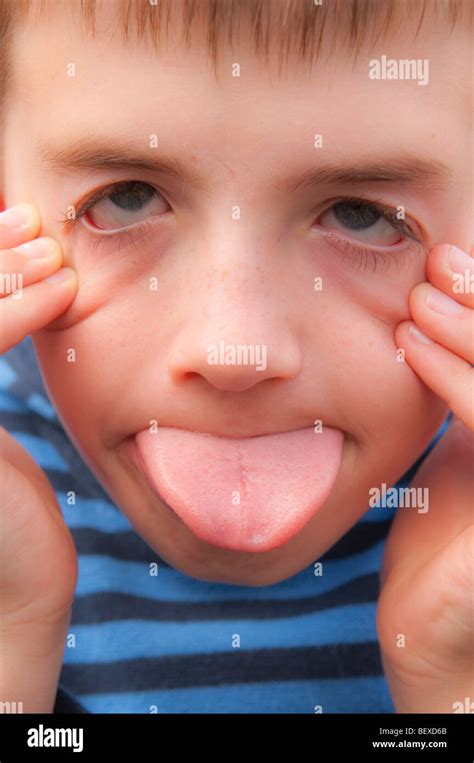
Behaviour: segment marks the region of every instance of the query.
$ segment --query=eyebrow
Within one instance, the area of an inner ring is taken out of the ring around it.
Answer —
[[[277,182],[272,186],[277,190],[294,192],[322,185],[356,185],[382,183],[405,184],[420,190],[443,190],[454,183],[453,173],[445,164],[432,158],[424,158],[417,155],[396,155],[391,157],[382,155],[377,159],[370,158],[356,162],[342,162],[322,163],[304,172]],[[89,136],[72,142],[62,147],[44,142],[39,145],[39,154],[42,166],[47,170],[61,172],[75,170],[142,170],[161,175],[203,191],[210,189],[210,184],[200,175],[189,170],[178,157],[153,156],[154,149],[144,149],[125,140],[114,142],[110,139],[102,139]]]
[[[180,159],[176,157],[165,158],[158,155],[154,156],[155,149],[146,150],[141,147],[137,147],[126,141],[114,143],[110,140],[94,139],[87,137],[61,147],[45,142],[40,143],[39,154],[41,164],[45,170],[59,172],[78,170],[138,170],[147,171],[168,177],[183,184],[189,184],[201,190],[205,190],[209,186],[202,177],[186,168]]]
[[[382,156],[378,159],[355,162],[348,167],[341,164],[330,164],[322,165],[289,179],[284,184],[287,190],[294,191],[323,184],[352,185],[383,183],[404,184],[420,190],[443,190],[454,183],[454,176],[449,167],[440,161],[430,158],[424,158],[414,155]]]

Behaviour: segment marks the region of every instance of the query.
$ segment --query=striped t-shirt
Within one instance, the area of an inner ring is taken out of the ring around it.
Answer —
[[[113,504],[72,445],[62,427],[42,383],[29,338],[0,358],[0,421],[45,471],[55,490],[65,520],[74,538],[79,560],[79,575],[54,712],[185,713],[331,713],[394,712],[382,668],[374,620],[379,588],[378,575],[385,542],[394,510],[389,508],[371,509],[329,551],[295,576],[276,584],[256,588],[198,581],[167,565],[133,530],[127,518]],[[396,486],[406,486],[421,462],[446,427],[446,422],[427,450]],[[75,504],[70,503],[71,490],[75,495]]]

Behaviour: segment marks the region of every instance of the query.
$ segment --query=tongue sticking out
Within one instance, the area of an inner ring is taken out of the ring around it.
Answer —
[[[339,429],[326,428],[320,433],[307,429],[242,439],[233,439],[160,426],[155,433],[145,430],[137,434],[138,462],[153,488],[197,537],[213,545],[238,551],[263,552],[282,545],[296,534],[324,503],[336,478],[342,454],[343,434]]]

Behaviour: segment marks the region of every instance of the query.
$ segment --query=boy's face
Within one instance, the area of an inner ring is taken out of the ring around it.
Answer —
[[[33,337],[46,382],[66,429],[108,492],[149,545],[176,567],[199,578],[254,585],[272,583],[292,575],[321,555],[367,510],[369,488],[395,482],[423,450],[443,420],[447,410],[398,356],[393,336],[397,323],[408,318],[408,294],[425,277],[426,252],[436,243],[449,242],[467,250],[471,242],[472,183],[470,154],[469,37],[462,29],[442,44],[428,23],[418,42],[406,43],[403,34],[359,54],[355,68],[349,55],[323,56],[310,77],[291,61],[286,78],[263,66],[246,44],[222,54],[216,81],[201,42],[188,49],[172,36],[158,55],[142,43],[125,48],[118,33],[110,44],[82,35],[64,10],[56,14],[20,31],[15,42],[16,82],[4,134],[4,193],[7,206],[27,199],[37,204],[43,220],[42,234],[57,237],[79,278],[79,293],[67,313]],[[118,159],[127,151],[155,161],[177,159],[191,176],[185,181],[145,167],[55,167],[51,164],[85,141]],[[429,83],[423,87],[413,80],[369,80],[369,60],[385,54],[388,58],[429,60]],[[137,180],[142,196],[106,198],[69,226],[60,222],[72,205],[77,213],[94,192],[113,183]],[[333,204],[344,199],[369,199],[395,211],[402,206],[412,238],[366,208]],[[253,345],[261,363],[209,363],[209,346]],[[135,435],[149,431],[138,440],[152,481],[168,486],[171,508],[158,496],[136,459]],[[246,438],[279,433],[264,457]],[[254,529],[237,540],[231,512]],[[198,539],[195,528],[213,526],[224,516],[220,530]],[[102,8],[98,27],[103,36],[114,18]],[[292,181],[313,169],[316,182],[292,187]],[[240,505],[230,476],[238,474],[244,494]],[[194,467],[205,443],[211,464]],[[312,433],[315,445],[307,437],[320,419],[325,433]],[[214,438],[193,437],[189,432],[210,433]],[[216,508],[227,490],[229,505]],[[156,436],[149,432],[151,421],[159,423]]]

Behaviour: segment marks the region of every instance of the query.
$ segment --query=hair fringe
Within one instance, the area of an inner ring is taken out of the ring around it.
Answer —
[[[267,62],[272,43],[276,39],[280,44],[278,60],[280,74],[292,52],[296,52],[300,61],[311,66],[321,53],[323,46],[332,52],[337,44],[342,45],[347,55],[353,54],[355,60],[365,42],[373,44],[404,25],[411,30],[415,39],[419,34],[428,10],[447,21],[450,33],[462,19],[472,26],[474,7],[472,0],[374,0],[323,0],[322,5],[315,5],[314,0],[158,0],[156,5],[140,0],[118,0],[117,21],[121,30],[124,42],[146,40],[157,49],[161,41],[168,33],[177,7],[182,6],[181,18],[185,42],[188,46],[196,32],[204,33],[207,48],[215,68],[224,40],[233,45],[240,32],[243,20],[247,25],[256,55]],[[30,18],[37,19],[44,13],[53,11],[59,0],[0,0],[0,109],[11,84],[12,73],[10,54],[13,31],[16,25]],[[97,0],[76,0],[70,7],[89,35],[95,36]]]

